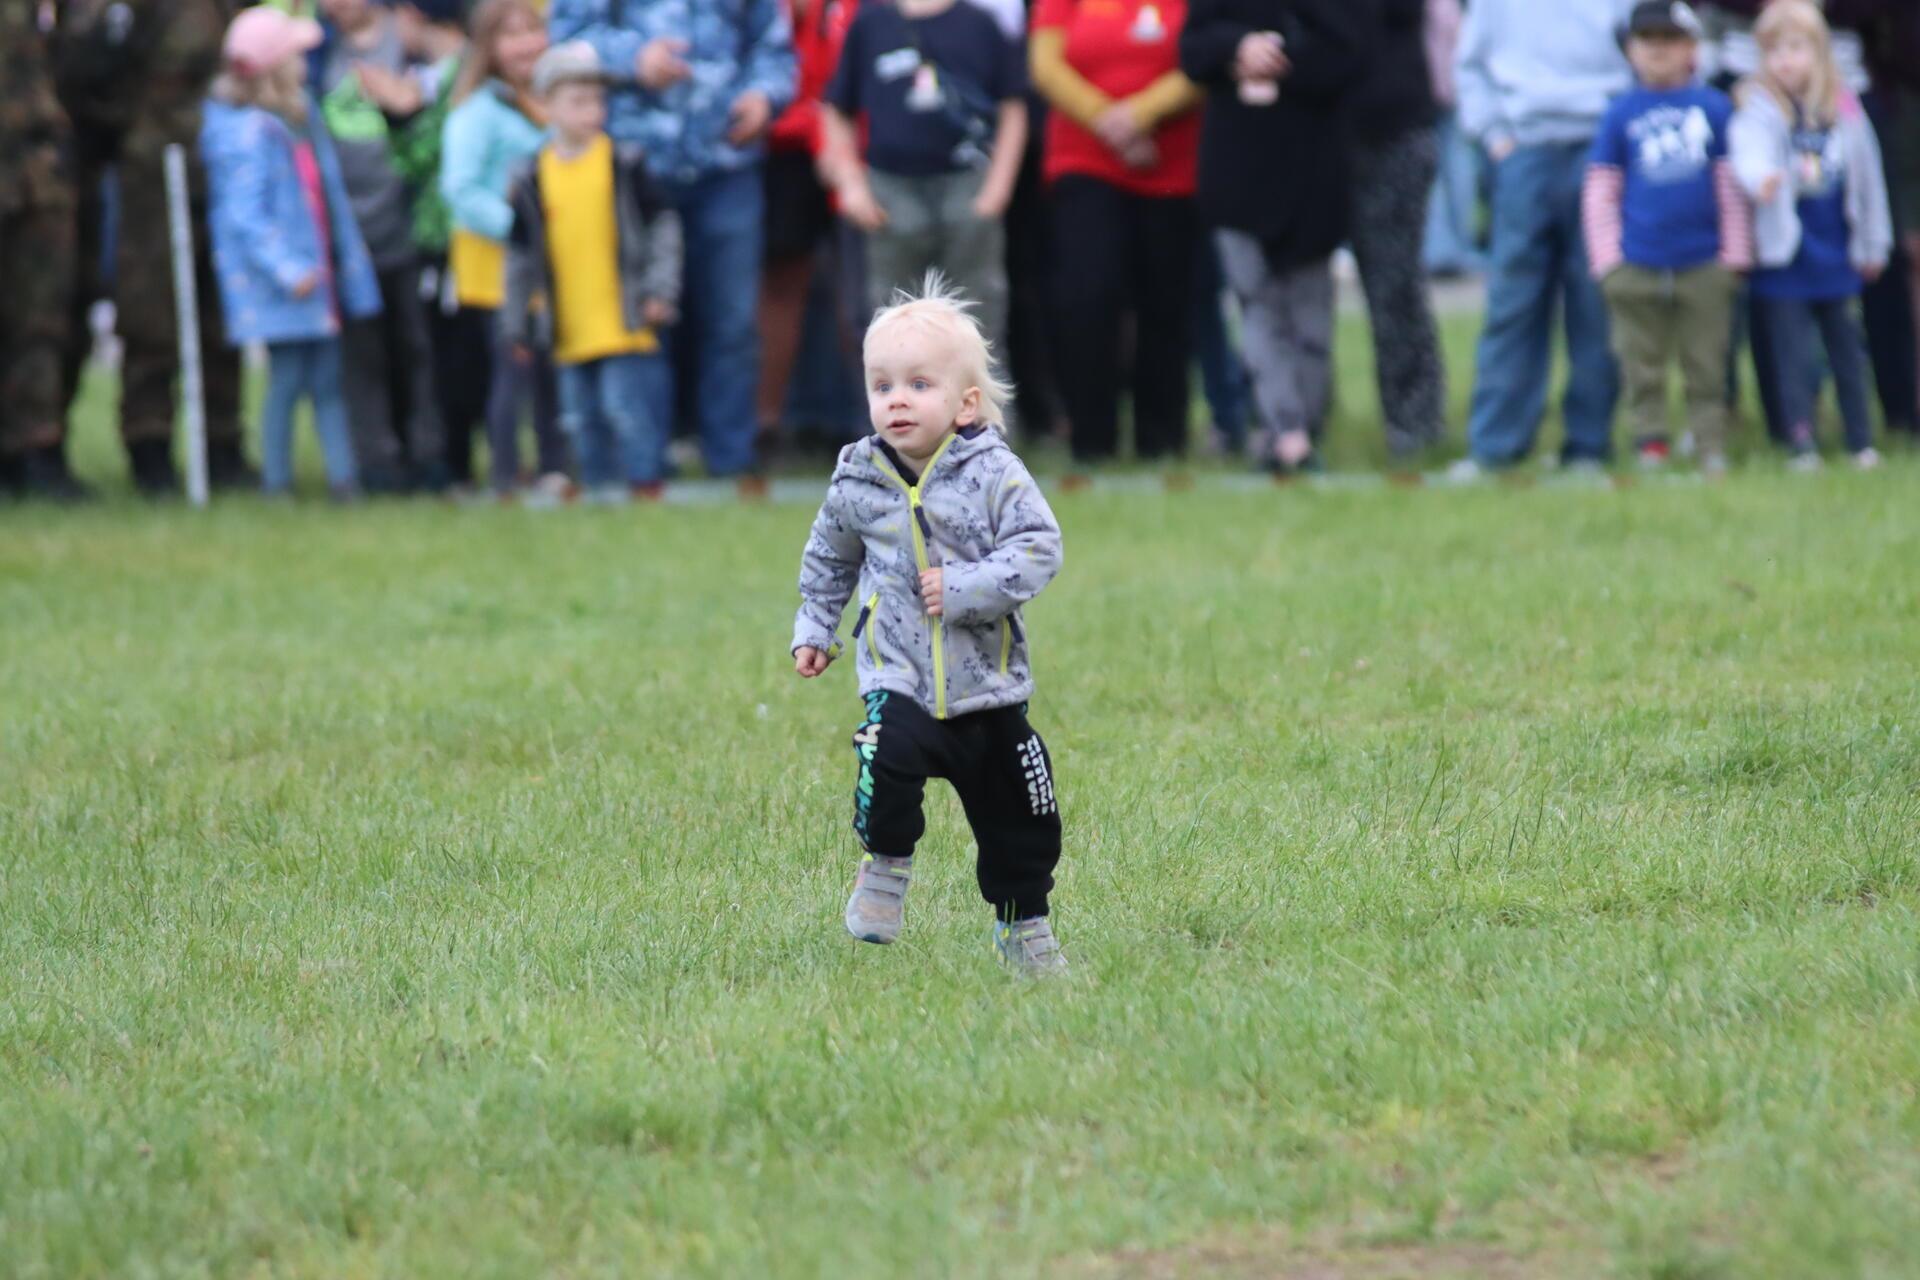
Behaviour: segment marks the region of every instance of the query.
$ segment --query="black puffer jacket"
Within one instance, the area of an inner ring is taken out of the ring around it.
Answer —
[[[1285,270],[1327,257],[1348,234],[1350,149],[1348,110],[1352,88],[1365,67],[1378,0],[1193,0],[1180,43],[1182,70],[1208,92],[1201,143],[1197,200],[1202,218],[1211,226],[1243,230],[1261,241],[1275,270]],[[1281,33],[1292,68],[1281,83],[1278,101],[1264,106],[1242,103],[1232,71],[1240,39],[1260,30]]]

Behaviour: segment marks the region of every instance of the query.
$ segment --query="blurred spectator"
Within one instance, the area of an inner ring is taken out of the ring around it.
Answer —
[[[75,195],[63,159],[69,142],[66,118],[55,96],[51,66],[34,6],[16,4],[0,8],[0,276],[6,280],[8,297],[0,311],[0,497],[25,496],[72,500],[85,495],[68,470],[64,449],[65,417],[61,365],[75,272]]]
[[[536,155],[544,141],[546,120],[531,96],[532,69],[548,46],[547,28],[527,0],[488,0],[474,13],[471,48],[457,83],[443,139],[441,186],[455,225],[448,253],[460,325],[472,331],[462,344],[477,349],[483,335],[491,353],[487,416],[492,488],[499,497],[511,494],[519,484],[519,441],[522,405],[531,397],[540,495],[553,499],[567,492],[567,446],[558,424],[557,389],[551,362],[538,354],[525,365],[500,350],[495,317],[504,300],[505,242],[514,222],[508,194],[513,171]],[[453,475],[472,474],[467,441],[453,441]]]
[[[1440,441],[1444,432],[1445,374],[1422,258],[1422,238],[1438,163],[1435,123],[1437,106],[1427,59],[1426,24],[1427,0],[1373,0],[1379,13],[1366,40],[1372,62],[1349,93],[1349,117],[1353,131],[1351,244],[1365,293],[1373,343],[1378,392],[1389,455],[1401,460]]]
[[[624,501],[629,494],[656,499],[662,491],[669,423],[652,415],[667,374],[658,333],[676,317],[682,255],[679,219],[654,188],[637,147],[615,147],[606,133],[605,75],[591,46],[576,41],[551,47],[535,67],[533,88],[552,124],[552,140],[516,174],[510,198],[514,211],[501,330],[515,360],[530,360],[534,348],[549,353],[558,369],[562,414],[589,501]]]
[[[462,322],[447,265],[452,228],[451,213],[440,188],[444,130],[467,49],[462,0],[404,0],[395,10],[410,72],[407,81],[389,91],[389,98],[399,98],[392,124],[393,164],[407,182],[412,204],[412,241],[417,263],[415,291],[422,307],[432,354],[432,378],[444,448],[437,464],[421,468],[428,488],[471,480],[470,441],[485,417],[490,363],[488,334]],[[470,464],[458,477],[452,470],[456,455]]]
[[[74,126],[81,276],[68,326],[64,370],[68,403],[73,402],[93,341],[87,314],[93,301],[111,295],[122,345],[120,425],[137,489],[153,497],[179,491],[172,456],[179,351],[163,155],[169,145],[181,145],[189,156],[190,216],[194,224],[210,481],[217,487],[251,486],[256,478],[243,461],[240,423],[240,353],[222,346],[217,290],[206,233],[206,189],[196,146],[206,90],[219,68],[221,39],[238,5],[234,0],[186,0],[131,6],[73,1],[57,5],[54,51],[60,94]],[[104,226],[103,181],[109,169],[117,174],[119,217],[110,289],[100,275]]]
[[[1438,175],[1432,195],[1424,238],[1424,263],[1430,273],[1441,276],[1478,274],[1484,266],[1479,244],[1480,160],[1471,141],[1461,133],[1458,122],[1455,62],[1463,16],[1462,0],[1427,0],[1425,32],[1429,73],[1439,114],[1437,120]]]
[[[230,342],[264,342],[269,352],[269,383],[261,426],[264,486],[269,495],[291,490],[293,417],[299,399],[310,400],[331,492],[338,501],[354,496],[356,471],[342,380],[342,325],[378,312],[380,301],[374,270],[351,207],[335,148],[306,89],[306,54],[321,38],[317,24],[266,8],[243,10],[224,39],[226,69],[213,86],[200,139],[210,185],[212,240]]]
[[[1215,229],[1226,279],[1241,303],[1244,348],[1263,434],[1257,460],[1263,465],[1287,472],[1313,464],[1314,441],[1329,404],[1334,307],[1330,256],[1348,235],[1352,160],[1345,117],[1347,95],[1365,67],[1375,23],[1371,9],[1352,0],[1195,0],[1181,44],[1181,64],[1208,92],[1205,130],[1201,144],[1199,196],[1202,217]]]
[[[1194,239],[1192,342],[1195,362],[1199,368],[1203,396],[1211,416],[1209,446],[1222,455],[1238,454],[1245,448],[1251,386],[1243,355],[1228,324],[1228,292],[1218,246],[1213,237],[1204,231]]]
[[[1723,391],[1740,273],[1753,265],[1748,211],[1727,157],[1727,131],[1733,107],[1725,95],[1696,81],[1695,70],[1701,27],[1691,8],[1677,0],[1642,0],[1632,15],[1626,50],[1638,84],[1613,102],[1601,123],[1584,187],[1585,238],[1594,277],[1600,281],[1611,313],[1611,333],[1642,467],[1664,466],[1670,453],[1667,429],[1669,365],[1679,362],[1688,415],[1703,470],[1712,477],[1726,472],[1727,408]]]
[[[1054,208],[1055,358],[1075,459],[1084,464],[1111,458],[1117,451],[1121,388],[1131,384],[1135,451],[1143,459],[1179,454],[1187,445],[1195,220],[1193,199],[1199,142],[1198,90],[1179,69],[1178,42],[1187,14],[1186,0],[1041,1],[1033,15],[1029,49],[1033,82],[1050,103],[1045,166]],[[1130,379],[1121,352],[1125,317],[1136,321]]]
[[[1056,436],[1065,441],[1068,429],[1056,382],[1051,275],[1053,270],[1051,212],[1044,173],[1045,139],[1049,128],[1046,102],[1029,78],[1026,97],[1029,123],[1027,143],[1005,222],[1007,241],[1008,312],[1006,361],[1016,388],[1015,423],[1031,436]],[[1024,39],[1027,17],[1040,0],[1023,0],[1020,33]]]
[[[1533,0],[1474,0],[1467,13],[1457,65],[1460,126],[1483,145],[1493,168],[1493,222],[1486,324],[1480,339],[1468,432],[1470,456],[1454,467],[1455,479],[1470,480],[1488,469],[1512,466],[1531,453],[1543,415],[1552,361],[1553,314],[1562,311],[1570,366],[1563,408],[1566,434],[1561,456],[1564,463],[1598,467],[1609,457],[1617,386],[1604,302],[1590,274],[1581,223],[1581,189],[1591,143],[1610,100],[1629,86],[1629,72],[1616,38],[1633,0],[1568,0],[1546,7]]]
[[[978,306],[979,320],[990,341],[1004,343],[1006,288],[1003,216],[1011,199],[1026,139],[1025,77],[1020,48],[982,8],[956,0],[898,0],[862,9],[847,34],[837,72],[823,96],[824,170],[834,181],[840,214],[867,235],[868,306],[872,311],[887,305],[896,290],[916,287],[930,269],[938,268]],[[864,125],[865,155],[856,128]]]
[[[1920,440],[1920,205],[1920,4],[1882,3],[1864,31],[1873,86],[1865,104],[1880,136],[1897,233],[1888,272],[1868,287],[1864,296],[1864,315],[1870,353],[1889,432]]]
[[[1818,467],[1811,388],[1803,373],[1809,362],[1816,329],[1825,347],[1845,425],[1845,445],[1858,468],[1876,467],[1862,343],[1850,311],[1866,280],[1877,278],[1887,263],[1893,233],[1878,145],[1864,111],[1842,80],[1822,13],[1810,0],[1772,0],[1755,28],[1761,54],[1761,70],[1742,87],[1732,128],[1733,164],[1753,202],[1758,265],[1752,283],[1758,325],[1766,330],[1772,362],[1758,373],[1774,381],[1775,427],[1801,469]]]
[[[819,100],[832,76],[859,0],[787,0],[799,75],[796,98],[770,128],[768,155],[764,171],[766,215],[765,240],[757,320],[762,359],[756,402],[759,453],[763,456],[777,441],[802,340],[802,324],[818,254],[833,230],[833,212],[828,194],[816,172],[816,158],[823,145]]]
[[[412,194],[397,161],[396,122],[422,108],[422,90],[407,72],[409,59],[394,10],[369,0],[320,0],[320,7],[336,33],[319,85],[322,116],[334,142],[355,215],[375,266],[383,304],[378,316],[349,324],[343,342],[347,395],[361,482],[369,492],[440,491],[449,483],[425,307],[419,295]]]
[[[766,129],[795,95],[796,73],[789,23],[779,0],[732,0],[726,5],[677,0],[552,0],[551,25],[555,39],[586,39],[615,75],[632,74],[638,85],[612,96],[609,127],[614,139],[643,146],[651,172],[682,219],[687,255],[683,320],[672,341],[692,344],[689,367],[698,384],[694,405],[706,467],[717,477],[753,473],[759,353],[755,316],[763,239],[764,195],[760,170]],[[670,422],[675,395],[669,386],[659,413]],[[749,479],[742,492],[761,492],[764,484]]]

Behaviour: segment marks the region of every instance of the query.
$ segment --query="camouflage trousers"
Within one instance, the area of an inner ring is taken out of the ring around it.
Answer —
[[[6,283],[4,302],[0,307],[0,453],[13,454],[63,443],[66,400],[62,388],[62,364],[75,270],[74,195],[52,147],[28,159],[27,172],[0,176],[0,275]]]
[[[126,443],[171,439],[175,420],[178,343],[170,229],[161,147],[128,145],[116,162],[107,158],[102,147],[83,147],[79,170],[80,287],[75,291],[64,369],[70,403],[92,344],[85,313],[95,300],[110,296],[116,305],[117,331],[124,347],[121,380],[121,433]],[[208,234],[205,180],[194,147],[187,148],[208,436],[210,443],[237,445],[240,438],[241,372],[239,352],[226,344]],[[111,291],[102,282],[101,259],[104,224],[103,176],[110,164],[117,169],[119,205]]]

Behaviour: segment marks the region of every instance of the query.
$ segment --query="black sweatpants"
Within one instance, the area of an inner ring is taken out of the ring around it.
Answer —
[[[1052,186],[1056,378],[1071,428],[1071,449],[1076,462],[1093,462],[1115,456],[1119,446],[1119,404],[1123,386],[1131,385],[1135,452],[1143,460],[1179,454],[1186,447],[1190,404],[1191,296],[1197,222],[1192,199],[1139,196],[1096,178],[1069,174]],[[1130,380],[1122,356],[1124,320],[1131,311],[1136,321]]]
[[[1053,874],[1061,853],[1061,828],[1049,756],[1042,740],[1027,722],[1024,707],[1008,707],[938,720],[908,697],[877,690],[866,696],[866,718],[852,739],[859,758],[853,826],[865,850],[883,856],[911,856],[925,829],[923,795],[928,778],[948,779],[958,793],[977,844],[977,877],[980,891],[1000,919],[1008,921],[1046,915]]]

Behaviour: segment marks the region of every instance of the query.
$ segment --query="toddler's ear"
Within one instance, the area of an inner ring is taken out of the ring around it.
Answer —
[[[964,393],[960,409],[955,418],[955,425],[962,428],[970,427],[979,421],[981,410],[982,397],[980,388],[972,386]]]

